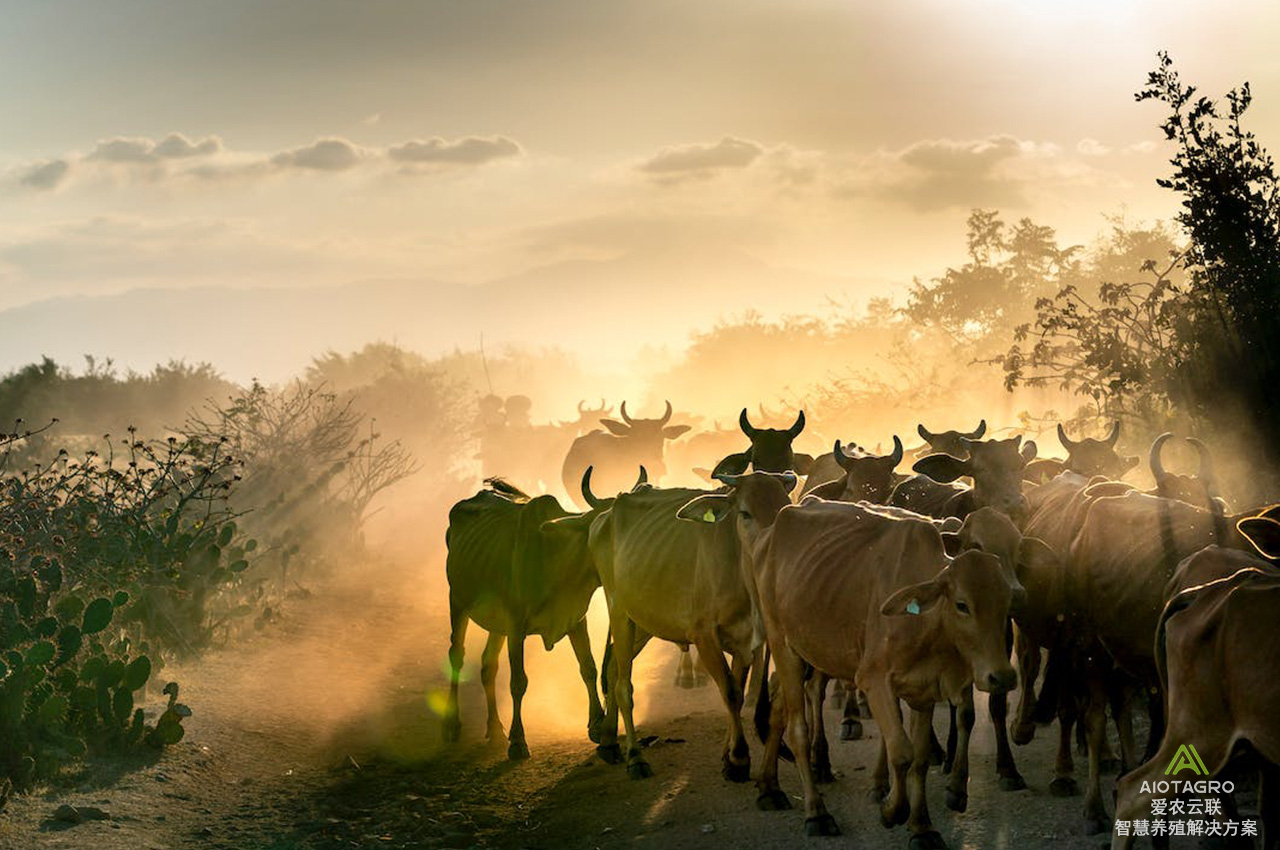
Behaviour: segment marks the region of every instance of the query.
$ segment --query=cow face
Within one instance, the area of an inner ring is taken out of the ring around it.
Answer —
[[[723,475],[742,475],[750,466],[754,471],[780,473],[793,471],[801,475],[807,474],[814,460],[811,455],[793,452],[792,443],[805,428],[805,414],[801,410],[792,426],[786,429],[756,428],[750,423],[746,408],[742,409],[739,420],[740,428],[750,441],[751,445],[746,451],[729,455],[720,461],[713,470],[712,477],[718,479]]]
[[[881,614],[888,616],[928,616],[937,618],[947,639],[972,668],[974,686],[985,692],[1002,694],[1016,685],[1017,675],[1010,662],[1005,635],[1013,589],[995,555],[969,550],[957,557],[932,580],[900,589],[881,606]]]
[[[661,480],[666,471],[663,459],[664,441],[675,439],[691,429],[688,425],[669,426],[668,423],[674,413],[671,403],[667,401],[664,415],[656,419],[634,419],[628,416],[625,400],[620,407],[621,422],[611,419],[600,419],[600,423],[613,435],[626,439],[636,447],[636,456],[645,458],[645,464],[657,480]]]
[[[894,471],[903,458],[903,445],[895,434],[893,452],[884,456],[871,455],[859,449],[855,449],[854,453],[847,453],[838,439],[834,444],[833,454],[836,461],[844,471],[843,489],[837,501],[858,501],[863,500],[879,504],[887,503],[894,484]]]
[[[1102,475],[1112,479],[1118,479],[1131,469],[1137,465],[1139,458],[1135,456],[1121,456],[1114,450],[1120,434],[1120,423],[1116,420],[1107,436],[1101,439],[1086,438],[1076,441],[1068,437],[1063,426],[1059,422],[1057,429],[1059,441],[1067,452],[1066,468],[1087,477]]]
[[[1155,489],[1149,492],[1153,495],[1183,501],[1198,507],[1214,507],[1216,487],[1212,459],[1207,446],[1193,436],[1185,441],[1194,448],[1198,456],[1199,466],[1197,473],[1193,475],[1168,472],[1163,464],[1163,450],[1166,443],[1173,435],[1167,431],[1154,440],[1149,453],[1149,466],[1155,482]]]
[[[1002,440],[979,441],[964,439],[962,445],[968,457],[963,459],[947,454],[930,455],[916,462],[914,470],[942,483],[949,483],[963,476],[970,476],[973,480],[973,498],[976,507],[989,506],[1008,515],[1017,522],[1025,518],[1028,508],[1021,486],[1024,468],[1036,455],[1036,445],[1030,441],[1023,445],[1021,435],[1013,438]]]
[[[969,514],[957,532],[942,532],[948,554],[954,556],[964,551],[980,551],[997,556],[1012,588],[1011,613],[1016,617],[1026,606],[1028,598],[1033,599],[1039,608],[1059,605],[1062,579],[1060,560],[1048,545],[1038,538],[1024,536],[1008,516],[986,506]]]
[[[963,458],[967,457],[967,450],[961,441],[966,440],[978,440],[982,438],[986,430],[985,419],[981,419],[977,428],[970,432],[962,432],[951,430],[936,433],[929,431],[921,422],[917,427],[917,431],[921,438],[928,444],[927,449],[918,452],[918,457],[932,453],[941,453]]]
[[[717,478],[729,488],[727,492],[705,494],[697,497],[680,508],[677,514],[680,519],[693,522],[716,523],[732,516],[736,518],[740,535],[745,542],[753,541],[758,533],[771,526],[778,513],[791,502],[790,495],[799,481],[792,472],[777,473],[753,472],[748,474],[734,475],[722,474]]]

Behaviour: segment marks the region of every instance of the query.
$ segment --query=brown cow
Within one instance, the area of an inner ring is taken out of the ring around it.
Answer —
[[[585,508],[578,486],[586,469],[591,466],[595,472],[599,492],[610,495],[629,489],[636,467],[645,466],[654,481],[660,481],[665,474],[664,445],[689,430],[689,425],[668,425],[673,415],[672,404],[667,400],[663,417],[655,419],[634,419],[628,416],[625,400],[620,407],[621,422],[611,419],[599,420],[610,433],[596,430],[578,437],[572,443],[564,459],[561,471],[563,487],[574,502]]]
[[[1061,423],[1056,427],[1059,441],[1069,456],[1064,460],[1042,458],[1032,461],[1023,472],[1025,480],[1037,483],[1048,481],[1067,470],[1086,476],[1102,475],[1117,480],[1138,464],[1137,456],[1121,456],[1114,450],[1120,434],[1120,422],[1115,421],[1106,437],[1101,439],[1085,438],[1078,441],[1070,439]]]
[[[1010,439],[981,441],[962,438],[960,442],[965,453],[964,457],[942,453],[929,455],[917,461],[912,468],[919,474],[897,485],[891,495],[890,504],[935,517],[955,516],[962,519],[975,508],[989,506],[1008,514],[1017,521],[1025,516],[1028,504],[1022,494],[1022,474],[1025,467],[1036,456],[1036,444],[1030,440],[1023,444],[1021,435]],[[972,477],[973,488],[945,485],[964,476]]]
[[[896,483],[895,469],[902,460],[904,451],[901,441],[895,434],[893,438],[894,450],[889,455],[877,456],[856,447],[851,453],[837,440],[831,453],[822,455],[814,461],[813,467],[802,491],[802,496],[811,494],[827,500],[846,501],[867,501],[879,504],[886,503]],[[827,465],[834,465],[836,474],[830,474]]]
[[[1159,751],[1143,765],[1118,781],[1117,819],[1131,820],[1144,817],[1151,811],[1151,783],[1163,782],[1181,747],[1191,745],[1211,777],[1218,775],[1241,749],[1254,755],[1260,770],[1259,800],[1263,847],[1275,847],[1280,836],[1280,670],[1272,644],[1258,638],[1274,629],[1275,612],[1280,609],[1280,576],[1268,563],[1256,559],[1229,576],[1184,589],[1169,600],[1159,621],[1155,648],[1165,695],[1168,721]],[[1265,517],[1243,520],[1238,528],[1267,558],[1280,558],[1280,523]],[[1132,836],[1114,836],[1112,850],[1132,847]]]
[[[927,445],[913,450],[913,455],[918,458],[934,453],[943,453],[962,458],[966,456],[967,448],[964,444],[964,440],[974,441],[979,440],[985,435],[987,428],[985,419],[982,419],[976,429],[970,432],[960,432],[956,430],[949,430],[935,433],[930,431],[920,422],[917,427],[917,432]]]
[[[746,408],[742,408],[739,419],[740,428],[751,443],[746,450],[728,455],[718,462],[712,472],[712,478],[718,480],[724,475],[735,475],[744,473],[749,467],[755,471],[778,472],[793,471],[799,475],[807,475],[814,460],[811,455],[794,451],[793,442],[805,428],[806,421],[804,411],[799,411],[795,422],[787,429],[761,428],[754,427],[749,420]]]
[[[804,682],[806,665],[855,681],[866,692],[888,751],[876,770],[876,789],[888,794],[880,810],[886,826],[908,822],[916,847],[945,846],[930,822],[924,795],[934,703],[946,699],[961,703],[972,683],[991,692],[1007,690],[1017,679],[1004,650],[1004,625],[1017,588],[1008,581],[996,556],[974,551],[949,560],[939,530],[927,519],[871,506],[808,498],[799,505],[785,505],[779,482],[756,475],[724,479],[732,491],[701,496],[680,509],[683,518],[713,522],[737,509],[743,552],[751,561],[765,627],[780,682],[787,725],[805,794],[806,830],[811,835],[838,834],[838,827],[824,806],[811,773]],[[764,767],[758,781],[761,807],[789,807],[777,781],[777,761],[783,729],[778,721],[768,731]],[[948,783],[951,790],[963,793],[967,767],[958,763]],[[911,736],[902,728],[899,699],[914,709]]]

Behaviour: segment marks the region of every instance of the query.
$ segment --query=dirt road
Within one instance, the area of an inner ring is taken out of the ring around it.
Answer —
[[[658,736],[647,753],[656,775],[644,781],[628,781],[625,770],[599,763],[585,734],[585,702],[568,642],[548,655],[536,640],[527,644],[531,682],[525,723],[533,759],[515,765],[483,742],[483,696],[473,675],[484,633],[468,636],[470,680],[463,687],[464,738],[457,747],[442,749],[438,721],[447,637],[444,597],[437,582],[416,583],[384,568],[327,588],[288,607],[282,625],[255,640],[210,653],[197,663],[164,672],[182,683],[182,699],[194,708],[185,740],[156,757],[95,761],[75,778],[14,798],[0,817],[0,848],[116,850],[219,847],[228,850],[448,847],[539,848],[782,848],[804,843],[801,812],[757,812],[753,786],[731,784],[720,778],[719,747],[725,722],[713,687],[682,691],[671,685],[676,652],[666,645],[649,647],[638,666],[637,697],[642,734]],[[1029,790],[1002,794],[995,785],[991,726],[980,706],[968,813],[953,816],[942,804],[942,779],[935,769],[930,776],[930,811],[952,848],[1098,848],[1103,840],[1081,835],[1080,800],[1051,798],[1052,733],[1017,751]],[[869,722],[869,740],[832,744],[837,781],[825,789],[828,806],[845,832],[841,839],[811,839],[829,847],[906,848],[905,829],[884,830],[866,796],[877,740]],[[51,818],[60,804],[99,807],[110,819],[68,826]],[[783,787],[800,802],[795,768],[782,766]],[[603,628],[595,611],[593,639]],[[498,689],[506,686],[505,660]]]

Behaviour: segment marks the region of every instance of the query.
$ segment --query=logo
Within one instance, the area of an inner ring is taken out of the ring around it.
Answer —
[[[1210,775],[1208,771],[1193,745],[1184,744],[1179,747],[1169,765],[1165,771],[1165,775],[1176,775],[1189,768],[1196,775],[1205,776]]]

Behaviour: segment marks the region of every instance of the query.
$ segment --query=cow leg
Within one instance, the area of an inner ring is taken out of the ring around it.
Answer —
[[[955,705],[949,705],[949,718],[947,740],[942,768],[944,773],[950,773],[955,760],[958,736],[957,729],[957,710]],[[930,727],[930,735],[935,734]]]
[[[1012,739],[1015,744],[1022,746],[1029,744],[1034,738],[1035,732],[1034,714],[1035,700],[1035,684],[1038,678],[1041,666],[1041,650],[1021,630],[1015,629],[1015,655],[1018,666],[1020,692]]]
[[[786,709],[788,734],[799,772],[805,803],[805,834],[812,836],[827,836],[840,834],[840,830],[834,819],[827,811],[814,779],[810,758],[810,743],[806,712],[808,705],[803,677],[804,666],[800,659],[787,647],[783,646],[774,650],[775,665]]]
[[[521,710],[523,697],[527,690],[528,681],[524,666],[524,649],[525,635],[514,632],[508,638],[508,654],[510,669],[510,685],[512,700],[512,719],[509,738],[508,758],[513,761],[528,758],[529,754],[522,722]]]
[[[714,636],[703,636],[695,642],[703,665],[718,688],[729,716],[729,725],[722,758],[722,776],[732,782],[747,782],[750,778],[750,755],[741,720],[743,701],[742,691],[724,658],[724,651]]]
[[[863,734],[863,728],[860,719],[859,692],[852,682],[845,682],[845,699],[841,726],[840,739],[844,741],[859,740]]]
[[[1157,685],[1147,685],[1146,689],[1148,700],[1150,724],[1150,733],[1144,753],[1144,758],[1148,759],[1153,756],[1163,738],[1165,723],[1163,696]]]
[[[775,696],[780,679],[776,673],[770,687],[766,685],[755,707],[756,727],[764,742],[763,764],[757,780],[758,797],[757,806],[760,810],[776,811],[792,808],[790,798],[781,789],[777,778],[778,762],[782,750],[787,718],[785,698],[779,693]],[[769,728],[764,728],[766,722]]]
[[[694,667],[690,651],[688,647],[681,648],[676,670],[674,685],[682,689],[692,689],[694,686]]]
[[[827,687],[831,677],[814,669],[807,685],[808,699],[813,716],[812,729],[812,767],[815,781],[819,783],[830,783],[835,781],[831,766],[824,719],[824,707]]]
[[[766,649],[763,642],[752,654],[749,670],[749,678],[746,684],[745,704],[755,705],[763,691],[768,671],[768,663],[766,659]]]
[[[627,749],[626,756],[628,775],[633,779],[640,779],[652,776],[652,769],[642,755],[634,727],[633,706],[632,664],[636,651],[635,645],[636,625],[626,616],[611,617],[611,628],[614,645],[614,656],[618,672],[613,692],[621,712],[625,729]]]
[[[503,743],[506,739],[498,714],[495,684],[498,668],[498,658],[506,638],[505,636],[491,631],[482,654],[481,679],[487,701],[487,726],[486,737],[491,743]]]
[[[450,607],[451,629],[449,657],[450,669],[450,690],[442,729],[444,741],[455,742],[460,738],[461,728],[458,697],[458,689],[465,656],[465,639],[470,619],[451,597]]]
[[[1146,760],[1137,758],[1137,750],[1134,732],[1133,718],[1135,703],[1135,690],[1131,682],[1117,674],[1109,685],[1108,698],[1117,732],[1121,755],[1117,773],[1124,774]],[[1103,764],[1104,772],[1109,765]]]
[[[709,681],[709,676],[704,664],[701,661],[701,656],[695,661],[692,650],[689,654],[691,661],[691,667],[694,679],[694,687],[699,688],[706,687]]]
[[[591,650],[590,641],[585,618],[569,631],[568,635],[578,662],[580,675],[586,687],[588,697],[589,715],[588,732],[590,741],[598,744],[601,739],[601,728],[604,718],[604,710],[600,702],[597,686],[597,670]]]
[[[1008,720],[1008,693],[990,694],[988,701],[989,714],[994,727],[997,753],[996,763],[999,780],[999,788],[1003,791],[1018,791],[1026,788],[1026,782],[1019,772],[1009,743]],[[1012,652],[1014,645],[1014,634],[1012,621],[1006,621],[1006,650]]]
[[[949,775],[945,799],[947,807],[953,811],[964,812],[967,807],[967,787],[969,776],[969,750],[972,730],[976,719],[973,690],[971,685],[966,691],[963,701],[958,707],[952,706],[952,715],[957,717],[958,737],[955,760]],[[920,745],[913,735],[913,744],[918,749]]]
[[[1055,777],[1051,782],[1049,788],[1052,796],[1063,797],[1079,795],[1078,784],[1074,777],[1074,762],[1072,750],[1073,729],[1077,719],[1077,711],[1075,698],[1068,696],[1063,698],[1058,708],[1059,726],[1059,738],[1055,764]]]
[[[877,748],[877,755],[872,774],[872,787],[867,798],[873,803],[880,804],[885,800],[889,792],[890,784],[886,746],[882,737]]]
[[[886,755],[886,764],[891,773],[891,782],[887,796],[881,801],[880,814],[882,823],[888,828],[906,822],[910,813],[910,806],[906,791],[906,775],[913,759],[912,743],[904,729],[898,699],[892,694],[886,681],[876,683],[868,693],[873,718],[881,732]],[[932,740],[931,731],[924,729],[920,737],[929,745]]]
[[[607,764],[620,764],[623,760],[622,752],[619,746],[617,733],[618,729],[619,707],[617,698],[618,668],[616,658],[616,648],[611,638],[606,644],[604,667],[602,677],[605,687],[605,714],[602,725],[601,739],[597,747],[597,756]],[[637,656],[649,640],[651,636],[636,628],[635,632],[636,636],[632,648],[632,657]]]
[[[1101,777],[1101,756],[1106,734],[1106,702],[1105,685],[1095,676],[1090,679],[1090,696],[1084,719],[1088,757],[1088,777],[1086,783],[1084,814],[1086,822],[1085,828],[1086,834],[1092,835],[1111,831],[1112,824],[1107,815],[1100,791]]]
[[[934,829],[929,816],[926,793],[926,784],[931,746],[931,735],[934,707],[931,703],[927,709],[912,711],[911,759],[906,778],[909,813],[907,825],[912,837],[909,846],[912,850],[932,850],[947,846],[939,833]],[[967,703],[967,728],[972,729],[974,716],[971,696]],[[967,752],[960,757],[967,759]]]

